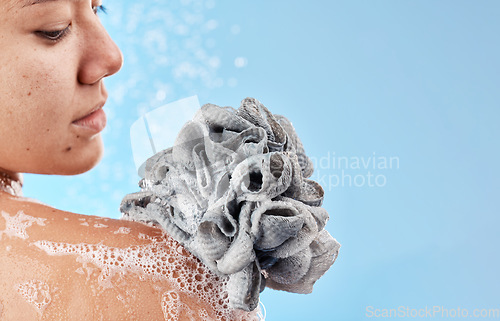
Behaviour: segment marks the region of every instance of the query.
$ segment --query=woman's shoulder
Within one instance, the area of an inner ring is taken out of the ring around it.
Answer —
[[[32,199],[20,197],[9,197],[0,197],[0,235],[4,241],[5,237],[10,240],[33,245],[33,240],[53,240],[62,243],[72,243],[105,244],[111,247],[117,247],[129,245],[140,245],[151,239],[157,239],[165,236],[164,232],[156,227],[134,222],[74,213],[60,210]]]
[[[4,197],[0,201],[0,315],[3,320],[35,320],[39,319],[58,320],[73,318],[113,320],[118,319],[134,320],[191,319],[198,320],[235,319],[234,311],[229,310],[224,280],[214,275],[194,257],[160,229],[140,223],[64,212],[29,199]],[[237,318],[250,319],[250,314]]]

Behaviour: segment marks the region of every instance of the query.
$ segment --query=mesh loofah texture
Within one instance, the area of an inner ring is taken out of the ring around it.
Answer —
[[[260,292],[266,287],[298,293],[311,293],[313,285],[335,261],[340,245],[324,228],[329,216],[321,206],[324,194],[322,187],[314,181],[306,179],[312,175],[313,167],[291,123],[285,117],[273,114],[255,98],[245,98],[238,109],[207,104],[200,109],[192,121],[186,123],[178,135],[174,146],[156,154],[147,161],[144,179],[140,181],[141,192],[128,195],[122,201],[121,210],[125,219],[159,224],[188,250],[218,275],[229,276],[227,288],[231,306],[249,311],[257,308]]]

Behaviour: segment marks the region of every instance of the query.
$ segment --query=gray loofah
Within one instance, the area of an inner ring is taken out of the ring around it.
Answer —
[[[145,178],[140,182],[141,192],[128,195],[122,201],[121,210],[125,219],[159,224],[174,238],[218,275],[229,276],[228,291],[230,302],[233,307],[250,311],[257,307],[260,293],[265,286],[275,289],[299,293],[310,293],[314,282],[321,277],[336,259],[340,245],[324,228],[329,216],[321,206],[324,194],[320,184],[306,178],[312,175],[313,167],[292,125],[285,117],[273,114],[256,99],[246,98],[238,110],[207,104],[200,109],[192,121],[186,123],[179,134],[173,147],[158,153],[146,161]]]

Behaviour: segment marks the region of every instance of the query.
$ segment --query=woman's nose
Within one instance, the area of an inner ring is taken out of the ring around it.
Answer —
[[[123,62],[123,56],[120,50],[116,44],[111,38],[100,22],[96,22],[87,26],[92,29],[87,31],[84,36],[83,47],[83,51],[79,68],[78,77],[78,81],[83,84],[93,84],[98,82],[103,78],[114,74],[121,69]]]

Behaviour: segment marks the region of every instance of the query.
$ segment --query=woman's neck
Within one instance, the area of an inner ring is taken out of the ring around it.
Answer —
[[[23,181],[21,173],[14,173],[0,169],[0,192],[8,193],[14,196],[22,196],[22,187]]]

